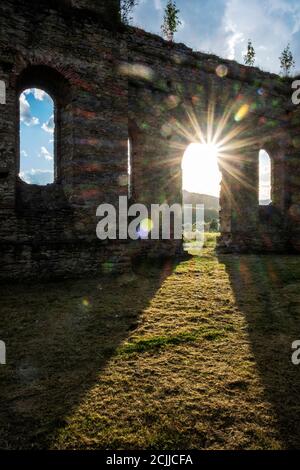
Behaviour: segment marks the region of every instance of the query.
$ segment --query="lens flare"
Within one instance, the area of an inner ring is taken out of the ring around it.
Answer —
[[[238,111],[235,116],[235,121],[238,122],[243,121],[241,120],[245,119],[249,112],[250,108],[251,107],[247,104],[244,104]]]
[[[90,305],[90,301],[86,298],[85,297],[82,301],[82,303],[83,307],[88,308]]]
[[[140,224],[138,231],[138,235],[143,239],[148,238],[150,232],[152,231],[153,227],[153,223],[151,219],[143,219]]]
[[[218,77],[223,78],[227,76],[228,72],[228,67],[225,65],[219,65],[216,69],[216,73]]]
[[[128,185],[128,175],[120,175],[118,179],[119,186],[123,187]]]
[[[258,190],[249,177],[243,171],[244,165],[248,163],[247,151],[262,145],[264,138],[250,132],[250,120],[246,118],[253,114],[253,118],[257,118],[256,124],[271,127],[271,120],[258,115],[261,98],[257,95],[257,101],[248,102],[246,94],[242,94],[239,86],[234,86],[235,98],[233,99],[230,93],[224,90],[225,96],[220,100],[214,96],[215,91],[211,90],[212,96],[206,97],[207,91],[201,88],[197,92],[197,96],[193,96],[189,104],[181,104],[186,113],[186,123],[181,119],[173,117],[161,125],[160,131],[162,136],[168,139],[170,149],[174,151],[174,157],[167,156],[159,160],[157,164],[161,167],[169,167],[169,177],[165,184],[167,189],[174,181],[175,185],[183,175],[182,167],[178,166],[179,159],[187,152],[189,146],[197,144],[203,151],[192,151],[199,161],[203,156],[208,159],[209,164],[205,166],[205,171],[214,163],[214,169],[220,171],[219,175],[224,173],[236,181],[235,189],[244,187],[252,191]],[[233,210],[239,210],[235,194],[233,194],[228,183],[228,178],[222,178],[222,197],[227,198],[231,201]],[[193,175],[195,181],[204,179],[203,170],[193,168],[189,173]],[[146,222],[146,230],[140,230],[140,237],[147,237],[149,233],[149,227]],[[213,185],[219,178],[214,178]],[[196,192],[204,192],[198,188]],[[162,188],[162,195],[166,193]],[[264,97],[268,94],[266,89]],[[186,160],[182,165],[187,164]],[[224,75],[225,70],[220,75]],[[166,199],[162,196],[162,201]],[[204,114],[206,106],[206,115]]]
[[[133,64],[127,63],[120,66],[119,69],[120,74],[129,77],[133,77],[138,79],[142,79],[148,81],[153,81],[155,75],[153,70],[149,67],[139,63]]]

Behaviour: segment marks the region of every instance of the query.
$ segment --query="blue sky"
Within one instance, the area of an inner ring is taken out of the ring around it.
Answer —
[[[38,89],[31,89],[24,92],[20,97],[20,177],[28,183],[35,184],[47,184],[53,182],[53,171],[54,167],[53,152],[54,143],[53,139],[54,135],[54,121],[53,116],[54,108],[54,104],[50,96],[43,91]]]
[[[225,58],[234,59],[242,63],[248,40],[252,40],[257,53],[257,63],[262,69],[278,73],[280,68],[279,63],[279,55],[289,42],[296,61],[296,71],[300,71],[300,0],[177,0],[177,5],[181,12],[180,16],[182,24],[175,38],[177,42],[182,42],[196,50],[213,53]],[[20,141],[21,164],[20,175],[27,183],[46,184],[53,181],[53,135],[54,130],[53,115],[53,102],[49,96],[41,90],[31,89],[22,94],[20,100]],[[133,24],[151,32],[160,34],[160,27],[162,23],[163,13],[167,0],[139,0],[139,4],[135,9],[133,15]]]
[[[177,5],[181,12],[182,25],[176,36],[176,41],[184,43],[196,50],[206,52],[214,53],[222,57],[236,60],[242,63],[249,37],[253,41],[257,54],[257,64],[264,70],[279,73],[280,69],[279,56],[289,41],[296,61],[296,70],[300,71],[300,0],[176,0]],[[159,34],[163,16],[163,10],[168,0],[139,0],[139,4],[134,11],[133,20],[134,24],[151,32]]]

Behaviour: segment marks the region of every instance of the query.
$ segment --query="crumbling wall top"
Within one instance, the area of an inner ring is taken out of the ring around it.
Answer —
[[[39,10],[44,9],[52,10],[51,9],[57,10],[70,17],[78,14],[84,22],[85,18],[93,19],[109,29],[115,29],[120,26],[120,0],[13,0],[15,11],[19,7],[23,9],[26,4],[28,4],[28,9],[32,10],[35,9]],[[11,0],[6,0],[6,4],[10,4]]]

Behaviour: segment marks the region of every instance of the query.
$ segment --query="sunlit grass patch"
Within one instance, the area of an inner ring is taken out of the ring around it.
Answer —
[[[187,343],[194,342],[200,337],[207,340],[212,341],[216,340],[226,335],[226,329],[220,330],[213,329],[207,328],[200,328],[189,332],[187,331],[180,332],[176,334],[168,336],[154,337],[126,344],[122,347],[117,350],[118,355],[140,353],[149,351],[153,350],[157,350],[161,348],[174,345],[174,346]]]
[[[297,425],[300,418],[300,380],[298,368],[291,364],[291,342],[299,338],[300,324],[300,258],[288,256],[217,256],[214,250],[217,234],[208,234],[202,254],[174,265],[141,265],[130,275],[82,281],[6,287],[6,294],[0,301],[2,316],[0,337],[7,341],[9,362],[5,369],[0,368],[0,384],[3,407],[0,416],[0,447],[5,448],[100,449],[279,449],[300,446],[300,432]]]

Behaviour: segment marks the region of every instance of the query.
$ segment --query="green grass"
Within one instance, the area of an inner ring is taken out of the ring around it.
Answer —
[[[175,335],[164,336],[156,337],[151,337],[147,339],[125,344],[125,345],[117,350],[118,355],[127,354],[131,354],[144,352],[159,349],[164,347],[168,347],[172,345],[178,345],[182,344],[196,341],[200,336],[210,341],[216,340],[227,334],[225,330],[219,330],[202,328],[191,331],[187,331],[181,332]]]
[[[291,364],[291,343],[300,338],[300,258],[296,256],[260,256],[216,255],[214,248],[217,234],[208,234],[205,247],[200,255],[178,264],[169,262],[157,266],[149,265],[139,266],[134,273],[117,277],[107,276],[98,279],[55,283],[2,286],[0,338],[6,342],[8,365],[0,367],[0,447],[4,449],[158,449],[283,449],[300,447],[300,369]]]

